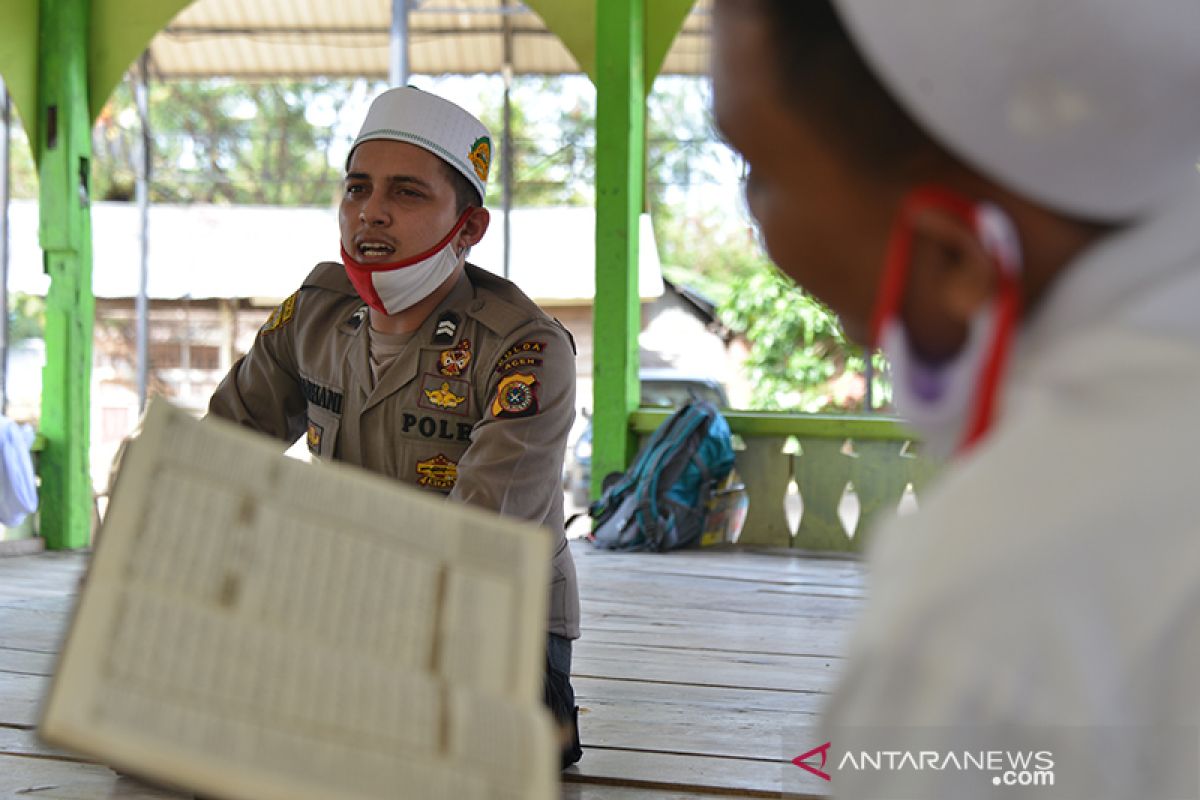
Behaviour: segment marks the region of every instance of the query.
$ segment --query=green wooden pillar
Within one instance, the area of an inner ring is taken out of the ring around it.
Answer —
[[[638,338],[640,327],[640,303],[638,289],[638,248],[639,216],[643,206],[643,168],[645,104],[644,49],[645,19],[644,0],[605,0],[597,3],[596,54],[597,117],[596,170],[596,300],[594,314],[594,429],[591,477],[594,497],[605,474],[624,470],[636,449],[636,440],[629,427],[629,414],[639,405]]]
[[[41,431],[46,443],[39,462],[42,480],[41,530],[50,549],[77,548],[89,545],[93,498],[89,472],[90,388],[94,302],[91,278],[91,239],[88,188],[90,177],[90,123],[88,85],[89,0],[40,0],[36,143],[40,188],[40,242],[44,252],[44,268],[51,277],[46,313],[46,365],[43,372]]]

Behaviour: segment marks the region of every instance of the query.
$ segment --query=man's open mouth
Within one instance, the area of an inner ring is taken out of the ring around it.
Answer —
[[[360,255],[365,258],[373,258],[390,256],[395,253],[395,248],[390,245],[379,242],[364,242],[359,244],[357,248]]]

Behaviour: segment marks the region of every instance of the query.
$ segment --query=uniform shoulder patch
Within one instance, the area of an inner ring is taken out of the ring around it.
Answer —
[[[291,321],[294,315],[296,300],[299,293],[297,292],[291,295],[282,302],[270,315],[260,330],[260,334],[266,334],[272,332],[281,328]]]
[[[516,369],[542,366],[543,361],[541,356],[545,351],[547,346],[545,342],[526,340],[509,347],[496,362],[493,372],[507,372]]]
[[[519,418],[533,416],[538,413],[538,401],[537,394],[538,382],[536,376],[530,374],[514,373],[502,378],[498,384],[496,396],[491,407],[492,416],[499,418]]]

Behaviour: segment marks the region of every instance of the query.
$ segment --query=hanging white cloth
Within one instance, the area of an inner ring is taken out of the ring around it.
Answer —
[[[18,423],[0,415],[0,524],[9,527],[16,526],[37,509],[38,501],[36,484],[31,455],[31,449],[35,436],[33,427]]]

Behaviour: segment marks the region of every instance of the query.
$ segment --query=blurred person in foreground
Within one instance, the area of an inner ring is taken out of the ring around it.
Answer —
[[[897,409],[920,431],[926,449],[950,459],[918,512],[878,532],[871,557],[870,594],[826,715],[825,739],[832,790],[839,797],[1200,797],[1200,517],[1195,460],[1200,444],[1195,414],[1200,378],[1200,4],[1192,0],[802,0],[716,0],[713,76],[715,122],[751,167],[745,193],[774,262],[839,314],[848,336],[882,348],[890,361]],[[1009,772],[962,768],[964,752],[1034,750],[1034,771],[1050,763],[1054,788],[1009,786]],[[853,755],[866,751],[933,752],[923,765],[870,768]]]

